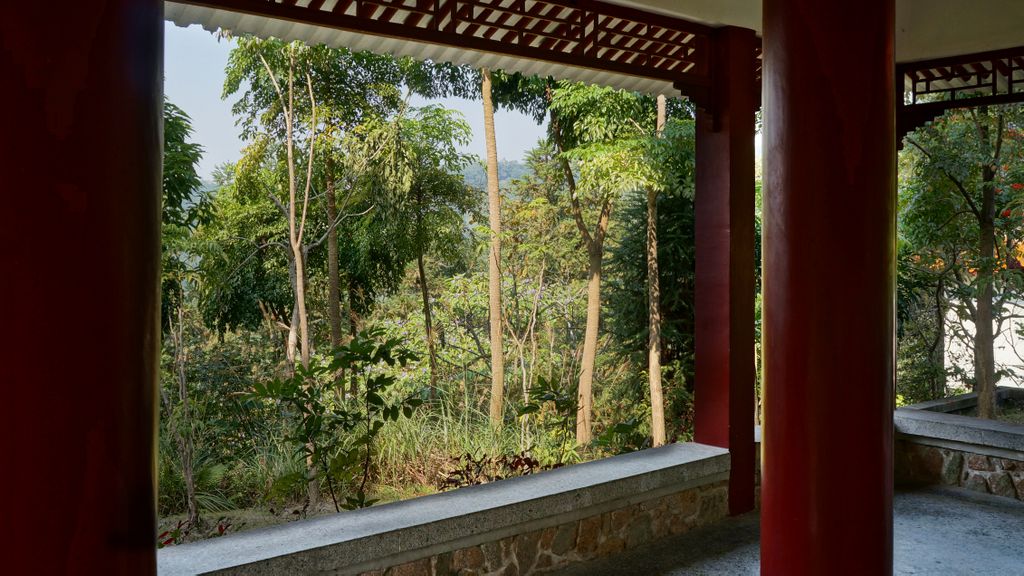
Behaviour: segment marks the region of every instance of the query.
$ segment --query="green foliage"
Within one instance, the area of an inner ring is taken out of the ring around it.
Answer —
[[[207,220],[210,215],[203,197],[198,195],[201,191],[202,183],[197,173],[196,166],[201,158],[203,150],[199,144],[189,141],[193,133],[190,117],[182,110],[171,102],[164,100],[163,125],[164,147],[162,184],[163,194],[162,222],[165,226],[170,225],[187,228],[193,228],[201,222]]]
[[[518,73],[512,73],[495,70],[492,74],[492,98],[496,107],[520,112],[530,117],[540,125],[548,116],[548,92],[554,82],[549,79],[536,76],[528,76]],[[477,89],[474,97],[479,95],[481,89]]]
[[[367,498],[365,488],[371,473],[372,454],[376,438],[387,423],[396,421],[401,417],[409,418],[422,403],[419,393],[391,401],[388,393],[397,381],[394,375],[379,371],[379,367],[405,366],[417,356],[403,347],[399,339],[383,339],[380,330],[362,331],[347,344],[335,349],[330,362],[313,362],[308,368],[298,365],[292,377],[253,384],[253,398],[282,403],[294,412],[294,424],[288,437],[327,480],[336,508],[354,509],[372,505],[376,500]],[[342,400],[335,375],[340,372],[348,374],[349,378],[361,381],[359,399]],[[339,503],[335,489],[335,482],[339,486],[358,485],[354,492]]]
[[[897,323],[899,337],[898,391],[910,401],[920,401],[940,396],[974,384],[974,374],[940,362],[946,338],[956,339],[973,349],[971,322],[986,288],[991,287],[993,315],[998,327],[1013,313],[1010,306],[1024,291],[1022,268],[1024,233],[1022,202],[1024,198],[1024,106],[1010,106],[951,111],[908,136],[900,161],[898,250]],[[990,229],[995,244],[992,254],[981,253],[980,243],[985,230]],[[946,376],[956,379],[947,390]],[[973,359],[963,359],[963,365],[973,366]],[[996,375],[1007,373],[1005,368]]]
[[[658,195],[658,251],[661,294],[663,384],[666,400],[666,418],[669,435],[687,435],[685,415],[690,408],[688,389],[692,392],[694,358],[694,319],[695,275],[694,210],[693,201],[684,195]],[[609,276],[606,286],[607,318],[606,328],[621,344],[613,351],[623,360],[642,368],[632,374],[621,391],[639,405],[645,403],[647,391],[646,362],[648,347],[648,332],[646,238],[647,203],[645,193],[627,194],[620,214],[622,233],[610,247]]]
[[[198,500],[203,511],[265,505],[315,514],[301,505],[311,480],[330,490],[336,509],[365,507],[378,499],[436,489],[440,475],[469,470],[467,482],[508,476],[646,446],[647,416],[641,347],[646,339],[641,192],[653,188],[659,196],[667,396],[679,418],[689,418],[692,359],[692,268],[693,124],[682,102],[670,101],[673,117],[662,138],[654,138],[654,100],[634,94],[493,71],[495,104],[542,121],[553,111],[564,155],[544,141],[503,180],[503,284],[507,414],[502,426],[492,426],[485,411],[490,383],[487,290],[487,230],[481,191],[467,184],[466,171],[478,161],[463,153],[471,131],[459,114],[438,106],[411,107],[408,95],[479,97],[480,71],[456,66],[244,37],[237,39],[226,70],[224,97],[230,98],[246,147],[237,164],[220,167],[207,199],[187,169],[199,149],[187,143],[188,123],[167,133],[182,142],[175,192],[182,213],[165,216],[165,244],[180,268],[169,267],[181,298],[164,300],[180,308],[181,349],[166,345],[160,385],[167,395],[177,391],[176,353],[185,352]],[[569,161],[583,210],[590,217],[605,202],[624,200],[623,221],[611,224],[604,333],[596,360],[595,445],[577,449],[572,435],[585,317],[587,255],[581,249],[564,161]],[[308,368],[293,367],[283,355],[294,305],[286,219],[281,217],[290,182],[280,91],[288,93],[289,76],[294,94],[294,165],[303,171],[311,164],[311,196],[303,238],[312,357]],[[160,513],[179,512],[185,500],[172,426],[182,409],[167,405],[161,414]],[[331,227],[336,225],[344,328],[353,340],[327,353],[327,250],[321,247]],[[437,397],[418,410],[430,381],[419,275],[409,263],[421,257],[428,278],[437,356]],[[326,190],[335,191],[337,218],[332,223],[325,214]]]
[[[577,391],[573,388],[564,388],[540,375],[537,385],[531,388],[529,392],[530,401],[524,404],[517,412],[520,418],[531,416],[536,420],[537,424],[551,433],[554,437],[557,448],[553,464],[558,465],[564,464],[569,456],[574,456],[575,442],[574,430],[577,407]]]
[[[164,148],[162,186],[161,291],[161,329],[167,331],[170,316],[181,304],[184,297],[183,286],[191,272],[189,259],[191,235],[196,226],[208,221],[212,215],[209,203],[196,169],[202,154],[202,146],[189,140],[192,134],[191,120],[185,112],[171,102],[165,100],[163,112],[164,130]]]
[[[200,289],[200,305],[204,322],[221,333],[243,327],[255,331],[267,317],[280,319],[289,317],[292,303],[287,252],[286,223],[265,191],[276,178],[275,171],[254,158],[256,151],[250,147],[238,166],[222,167],[217,188],[212,199],[213,218],[196,232],[196,249],[199,260],[199,273],[205,280]]]

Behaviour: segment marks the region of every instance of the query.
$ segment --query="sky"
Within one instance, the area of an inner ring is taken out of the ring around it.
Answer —
[[[168,99],[186,112],[191,118],[194,131],[193,140],[203,146],[204,154],[199,166],[200,177],[209,181],[215,167],[223,163],[236,161],[244,144],[239,137],[239,130],[231,113],[232,100],[221,100],[225,67],[232,44],[229,40],[219,40],[212,34],[197,26],[183,28],[167,22],[165,26],[165,93]],[[544,136],[544,129],[527,116],[516,112],[498,110],[495,114],[495,129],[498,155],[500,159],[519,160]],[[482,105],[480,101],[449,98],[439,102],[462,113],[473,130],[473,141],[463,151],[483,158],[485,154]],[[415,98],[414,105],[423,105],[426,101]]]

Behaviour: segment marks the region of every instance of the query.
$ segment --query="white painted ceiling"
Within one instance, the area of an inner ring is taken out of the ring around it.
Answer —
[[[1024,42],[1024,0],[896,0],[896,62],[907,62],[1022,46]],[[714,26],[731,25],[754,29],[761,33],[761,0],[607,0],[613,3],[625,5],[708,24]],[[826,3],[834,0],[819,0]]]

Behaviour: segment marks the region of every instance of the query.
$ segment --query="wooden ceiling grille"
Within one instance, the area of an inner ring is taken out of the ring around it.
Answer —
[[[181,0],[186,4],[245,13],[348,31],[475,50],[668,81],[685,93],[705,91],[710,84],[710,46],[712,29],[696,23],[594,0]]]

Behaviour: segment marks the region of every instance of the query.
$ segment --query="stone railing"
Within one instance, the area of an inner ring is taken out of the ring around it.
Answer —
[[[296,574],[321,573],[382,576],[536,574],[617,552],[661,537],[678,534],[726,517],[729,458],[727,450],[686,442],[536,474],[365,509],[163,549],[157,556],[160,576],[195,574]]]
[[[1024,425],[980,419],[953,413],[970,409],[977,405],[976,394],[966,394],[957,397],[918,404],[896,410],[894,418],[897,435],[895,450],[895,470],[897,484],[936,484],[957,486],[1010,498],[1024,500]],[[1024,402],[1024,389],[1001,387],[996,392],[1000,402],[1011,398]]]

